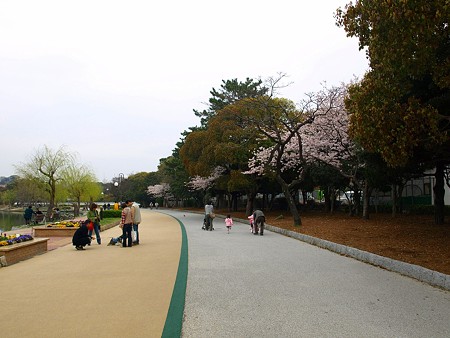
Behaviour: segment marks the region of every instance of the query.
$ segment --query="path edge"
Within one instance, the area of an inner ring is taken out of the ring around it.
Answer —
[[[172,217],[177,220],[180,226],[182,238],[182,242],[180,254],[180,258],[174,287],[163,331],[161,337],[166,338],[181,337],[182,325],[184,312],[186,292],[188,268],[188,244],[186,230],[184,224],[174,216],[165,214]]]

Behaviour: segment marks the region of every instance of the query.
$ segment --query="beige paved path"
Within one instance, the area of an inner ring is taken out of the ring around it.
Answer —
[[[147,210],[142,210],[142,223],[140,227],[140,245],[129,248],[106,245],[111,237],[117,237],[122,231],[117,227],[101,232],[103,245],[93,244],[84,251],[76,251],[72,245],[67,245],[11,266],[0,269],[0,318],[2,322],[1,337],[160,337],[163,330],[176,276],[181,246],[181,233],[179,223],[172,217]]]

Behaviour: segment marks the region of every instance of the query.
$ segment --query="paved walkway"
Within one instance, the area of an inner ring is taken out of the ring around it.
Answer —
[[[80,252],[68,245],[0,270],[0,287],[3,293],[0,316],[10,329],[2,329],[3,337],[178,337],[182,327],[182,337],[438,337],[450,337],[450,293],[406,277],[331,252],[276,233],[267,231],[263,237],[251,235],[248,224],[237,223],[228,235],[222,218],[216,218],[214,232],[201,231],[203,215],[170,210],[143,210],[140,234],[142,244],[132,248],[106,247],[107,239],[120,233],[118,227],[102,232],[103,246],[94,244],[85,251]]]
[[[305,243],[276,233],[267,231],[263,237],[251,235],[248,224],[237,223],[227,235],[223,219],[215,218],[214,232],[201,231],[202,215],[170,211],[168,213],[182,220],[187,232],[189,252],[189,267],[183,328],[183,337],[360,337],[450,337],[450,293],[417,281]]]
[[[0,337],[47,337],[161,337],[165,325],[179,266],[182,235],[178,221],[172,217],[143,209],[140,236],[140,245],[129,248],[106,245],[111,237],[117,237],[122,231],[117,227],[101,232],[103,245],[93,244],[84,251],[76,251],[72,245],[67,245],[19,263],[0,269],[0,287],[1,293],[0,318],[3,322]]]

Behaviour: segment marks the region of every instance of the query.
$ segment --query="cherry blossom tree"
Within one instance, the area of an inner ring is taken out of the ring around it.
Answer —
[[[191,178],[191,179],[187,184],[188,187],[192,190],[206,190],[209,188],[213,187],[214,183],[219,179],[225,170],[225,168],[219,166],[215,168],[214,169],[210,176],[206,177],[202,177],[198,175],[195,176]]]
[[[348,151],[352,151],[352,145],[344,131],[346,120],[340,121],[342,110],[345,91],[340,87],[327,88],[324,86],[320,92],[307,94],[305,99],[300,103],[300,109],[295,108],[291,102],[275,99],[270,99],[263,105],[259,115],[257,114],[254,122],[258,127],[259,132],[268,140],[267,144],[260,147],[249,162],[249,173],[270,174],[275,176],[283,191],[294,219],[294,225],[301,225],[301,219],[291,192],[301,181],[304,168],[307,162],[315,158],[338,165],[342,149],[337,147],[348,147]],[[327,123],[332,115],[332,120],[340,122],[335,126]],[[334,139],[340,138],[342,136],[337,145],[331,145]],[[320,138],[315,134],[320,131]],[[314,141],[318,142],[317,147]]]
[[[157,198],[163,198],[164,204],[164,206],[167,206],[168,199],[171,197],[170,186],[168,183],[162,183],[160,184],[155,185],[151,186],[148,186],[147,190],[147,194]]]
[[[349,185],[353,185],[355,205],[356,213],[359,208],[359,192],[362,187],[360,185],[360,173],[364,166],[364,162],[361,158],[362,151],[349,136],[349,116],[345,106],[345,99],[347,95],[347,85],[343,84],[325,90],[333,103],[325,114],[318,114],[312,123],[304,126],[301,131],[304,157],[307,162],[312,162],[317,161],[330,165],[336,169],[345,177],[349,179]],[[368,188],[367,184],[363,184],[366,191],[365,197],[369,198]],[[368,213],[368,208],[365,208],[364,213]]]

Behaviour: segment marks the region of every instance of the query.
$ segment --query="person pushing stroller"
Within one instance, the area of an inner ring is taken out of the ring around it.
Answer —
[[[211,231],[214,230],[213,223],[213,219],[215,218],[214,209],[211,201],[209,201],[205,206],[205,211],[204,224],[202,229]]]

